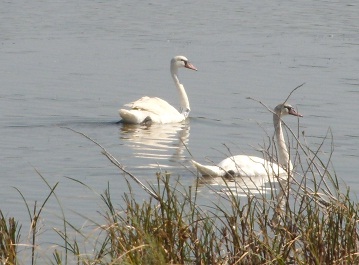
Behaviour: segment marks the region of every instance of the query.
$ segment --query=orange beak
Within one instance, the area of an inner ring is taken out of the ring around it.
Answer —
[[[191,69],[197,71],[197,69],[194,65],[189,62],[186,62],[185,67],[186,68]]]

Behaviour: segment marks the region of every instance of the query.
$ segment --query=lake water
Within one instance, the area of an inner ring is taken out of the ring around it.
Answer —
[[[272,107],[285,100],[292,89],[301,84],[306,83],[292,95],[289,101],[304,116],[300,121],[300,131],[304,131],[308,142],[315,149],[330,128],[333,134],[334,154],[331,159],[338,177],[348,184],[354,194],[359,192],[359,182],[357,176],[359,153],[359,4],[353,1],[196,1],[156,1],[152,3],[129,1],[9,1],[0,3],[0,34],[1,38],[0,75],[1,85],[0,152],[0,208],[6,216],[13,216],[22,224],[30,221],[20,194],[14,188],[19,189],[31,207],[37,201],[39,207],[49,193],[49,189],[36,171],[37,169],[51,186],[57,183],[56,193],[69,221],[80,225],[84,220],[79,214],[94,218],[99,217],[96,211],[103,206],[95,193],[72,179],[81,181],[99,193],[104,192],[109,182],[114,202],[120,204],[122,194],[128,190],[123,174],[103,156],[99,147],[65,127],[84,133],[102,145],[135,175],[145,182],[156,181],[156,172],[167,171],[176,176],[180,175],[183,185],[193,185],[196,178],[190,163],[191,155],[201,162],[222,160],[228,152],[224,144],[235,154],[258,154],[254,149],[266,139],[265,131],[272,133],[272,117],[264,107],[247,97],[255,98]],[[169,60],[178,54],[185,55],[198,68],[198,72],[183,70],[178,74],[188,93],[192,111],[187,122],[177,125],[125,126],[119,123],[118,108],[144,95],[161,97],[178,107],[177,93],[169,73]],[[49,241],[55,241],[51,228],[56,225],[61,208],[52,196],[43,215],[42,224]],[[298,120],[286,118],[287,125],[296,130]],[[146,199],[147,197],[137,185],[133,184],[134,192]],[[325,144],[324,151],[330,150],[330,140]]]

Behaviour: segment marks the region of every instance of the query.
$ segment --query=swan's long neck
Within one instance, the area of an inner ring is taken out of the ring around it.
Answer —
[[[290,159],[288,151],[284,137],[282,129],[282,124],[280,116],[276,114],[273,114],[273,121],[275,129],[275,133],[278,147],[278,164],[282,166],[284,168],[290,171],[291,171],[293,167],[291,162]]]
[[[179,82],[178,75],[177,76],[178,71],[177,67],[173,65],[171,65],[171,74],[177,88],[179,94],[180,102],[180,112],[186,117],[187,117],[190,111],[190,107],[188,97],[185,90],[183,85]]]

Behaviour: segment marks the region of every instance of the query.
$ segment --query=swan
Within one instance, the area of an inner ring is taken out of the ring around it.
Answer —
[[[265,176],[271,177],[276,176],[288,176],[291,172],[293,168],[292,164],[290,160],[282,129],[281,117],[285,115],[292,115],[302,117],[291,105],[284,103],[276,106],[273,113],[273,121],[278,148],[278,164],[259,157],[243,155],[232,156],[225,159],[216,165],[203,165],[193,160],[192,163],[203,176],[222,177],[237,177],[244,176],[248,177]]]
[[[171,59],[170,67],[171,75],[179,93],[180,101],[180,111],[179,111],[164,100],[157,97],[152,97],[144,96],[138,100],[125,105],[128,109],[123,108],[119,110],[119,114],[121,117],[123,123],[141,124],[142,123],[174,123],[183,121],[188,117],[190,110],[189,101],[184,86],[180,82],[178,78],[178,69],[182,67],[197,71],[197,68],[192,64],[191,64],[185,56],[176,56]]]

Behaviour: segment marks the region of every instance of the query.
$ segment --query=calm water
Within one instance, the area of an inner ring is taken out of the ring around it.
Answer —
[[[359,153],[359,15],[359,5],[353,1],[207,1],[205,5],[195,1],[184,2],[158,1],[154,3],[137,3],[133,1],[14,1],[1,3],[0,18],[1,54],[0,58],[1,102],[0,131],[1,194],[0,209],[8,216],[13,216],[21,222],[28,222],[27,212],[21,197],[13,187],[18,188],[32,207],[35,199],[40,205],[50,191],[34,169],[39,171],[52,187],[59,181],[56,191],[69,221],[81,224],[85,221],[77,213],[96,218],[101,203],[94,193],[71,179],[79,180],[100,193],[110,184],[114,201],[120,205],[122,194],[127,190],[123,175],[102,155],[99,148],[83,137],[63,127],[69,127],[86,134],[100,143],[134,174],[144,181],[154,181],[156,172],[163,170],[181,176],[183,185],[192,185],[195,179],[189,162],[190,156],[183,142],[198,161],[205,162],[205,157],[218,162],[228,153],[224,143],[235,153],[257,154],[254,149],[266,138],[263,128],[272,133],[272,117],[260,104],[245,98],[253,97],[272,107],[284,100],[292,89],[301,84],[306,84],[293,94],[290,101],[305,116],[300,121],[300,130],[306,133],[308,142],[315,148],[331,127],[334,140],[334,154],[332,159],[337,175],[349,185],[354,193],[359,192],[359,182],[357,176]],[[177,106],[177,96],[169,71],[169,60],[178,53],[187,56],[200,71],[180,71],[180,79],[188,93],[192,110],[190,119],[183,124],[146,127],[116,124],[119,119],[117,111],[122,105],[145,95],[162,97]],[[44,230],[51,235],[51,227],[56,225],[60,208],[53,197],[43,215]],[[296,128],[297,120],[285,119],[292,128]],[[144,193],[133,184],[134,192]],[[330,140],[323,149],[330,150]]]

